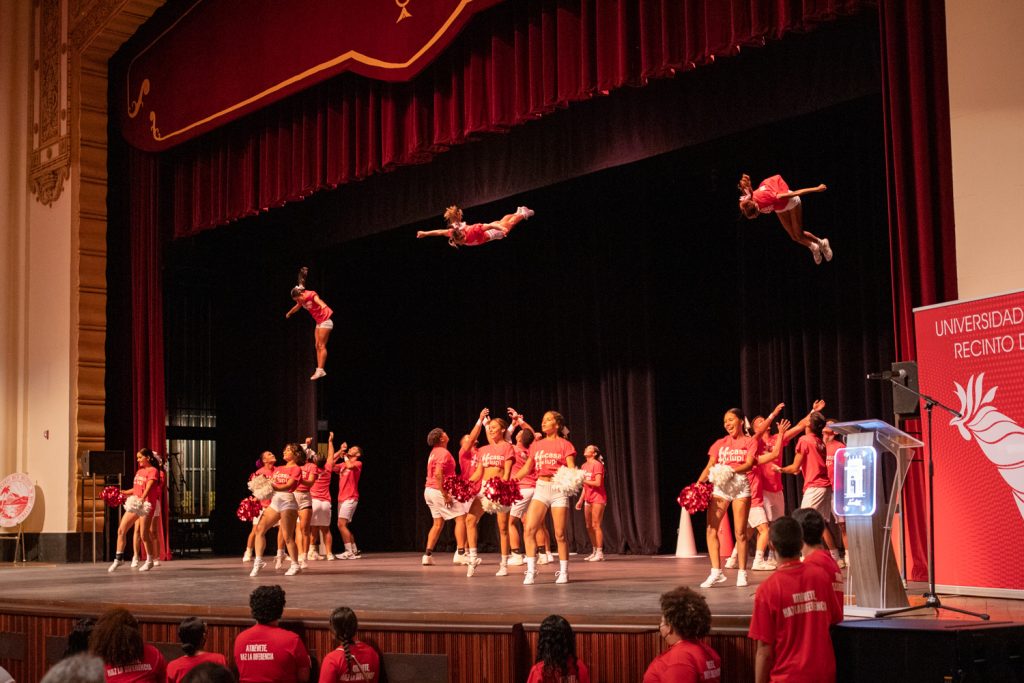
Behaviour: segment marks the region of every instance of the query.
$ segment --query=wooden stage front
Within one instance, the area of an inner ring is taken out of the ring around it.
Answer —
[[[696,586],[708,573],[707,559],[613,555],[603,563],[587,563],[573,556],[570,566],[571,584],[554,585],[555,564],[542,565],[535,586],[522,586],[522,567],[511,567],[508,577],[496,577],[497,556],[487,555],[474,578],[466,579],[464,567],[451,564],[451,554],[435,554],[436,566],[422,567],[419,554],[389,553],[349,561],[311,562],[307,572],[288,578],[270,564],[254,579],[239,558],[171,561],[143,575],[125,565],[110,575],[105,564],[3,566],[0,570],[0,662],[19,682],[38,680],[63,649],[64,639],[77,617],[95,615],[114,605],[127,607],[141,620],[145,639],[178,657],[176,625],[184,615],[202,616],[210,625],[208,649],[230,655],[234,635],[251,624],[247,595],[257,585],[280,584],[288,593],[284,622],[302,634],[310,651],[319,657],[334,647],[326,621],[331,609],[344,604],[355,609],[361,621],[361,637],[385,653],[436,654],[446,656],[449,682],[523,682],[533,658],[538,623],[552,612],[565,616],[576,629],[579,656],[589,664],[594,682],[638,681],[650,660],[660,652],[658,595],[678,585]],[[751,586],[735,588],[735,571],[727,570],[731,582],[704,591],[713,615],[712,645],[722,656],[723,681],[748,681],[753,679],[753,644],[745,637],[756,587],[769,573],[750,571]],[[1022,619],[1012,601],[988,601],[985,606],[995,617]],[[946,601],[972,607],[971,598]],[[1001,613],[994,602],[1010,603]]]

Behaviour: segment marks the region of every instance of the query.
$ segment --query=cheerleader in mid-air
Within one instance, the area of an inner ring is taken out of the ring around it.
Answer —
[[[316,324],[314,332],[317,358],[317,367],[310,379],[316,380],[326,375],[324,368],[327,356],[327,344],[330,333],[333,328],[332,310],[318,295],[316,291],[305,288],[308,271],[308,267],[302,267],[299,272],[297,285],[292,288],[290,295],[295,304],[286,314],[285,319],[289,318],[301,308],[305,308],[313,318]]]
[[[534,211],[524,206],[520,206],[515,213],[505,215],[498,221],[468,225],[463,220],[462,209],[454,205],[447,208],[444,214],[444,218],[448,227],[444,229],[417,232],[417,238],[436,236],[446,237],[452,247],[467,246],[478,246],[488,242],[505,238],[518,223],[534,215]]]
[[[815,187],[791,191],[783,178],[779,175],[774,175],[762,181],[756,190],[752,188],[749,175],[743,174],[738,186],[742,193],[739,202],[740,210],[746,218],[753,220],[762,214],[775,213],[790,237],[810,250],[816,264],[831,260],[833,255],[828,239],[820,238],[804,229],[802,219],[802,207],[800,197],[805,194],[822,192],[827,189],[824,183]]]

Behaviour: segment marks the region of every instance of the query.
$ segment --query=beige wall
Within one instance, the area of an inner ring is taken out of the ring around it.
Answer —
[[[1024,25],[1024,0],[946,0],[946,6],[957,261],[959,297],[965,299],[1024,288],[1024,170],[1020,167],[1024,159],[1024,44],[1019,35]]]

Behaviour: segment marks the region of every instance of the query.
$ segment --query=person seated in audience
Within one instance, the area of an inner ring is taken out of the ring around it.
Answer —
[[[285,605],[285,593],[279,585],[257,587],[250,595],[250,611],[257,624],[239,634],[234,643],[234,661],[240,683],[307,683],[310,677],[311,661],[305,646],[298,635],[279,626]]]
[[[166,679],[166,665],[162,654],[153,646],[143,642],[138,622],[132,614],[123,608],[113,608],[101,615],[97,621],[89,640],[89,651],[103,660],[107,683],[164,683]]]
[[[181,622],[178,629],[179,640],[185,656],[181,657],[170,662],[167,667],[167,683],[179,683],[194,668],[200,664],[208,662],[225,666],[226,660],[223,654],[206,652],[202,650],[206,640],[207,627],[204,621],[195,617],[188,617]]]
[[[710,610],[703,596],[688,587],[679,587],[661,595],[660,600],[662,616],[658,631],[669,648],[652,661],[644,674],[643,683],[713,683],[721,680],[720,657],[711,647],[702,641],[710,632],[711,620]]]
[[[817,566],[799,560],[803,541],[800,524],[789,516],[783,516],[773,522],[770,528],[770,543],[779,561],[778,569],[757,588],[748,637],[757,641],[755,665],[755,683],[766,683],[770,681],[797,680],[807,683],[826,683],[835,681],[836,664],[829,628],[842,619],[842,609],[835,597],[830,576]]]
[[[236,683],[237,680],[232,671],[225,666],[211,662],[204,662],[196,666],[189,671],[182,680],[182,683]]]
[[[84,652],[66,657],[50,668],[40,683],[105,683],[105,667],[102,659]]]
[[[73,626],[71,631],[68,635],[66,647],[62,655],[62,659],[81,653],[87,653],[89,648],[89,639],[94,627],[96,623],[96,619],[92,617],[84,617],[77,620]]]
[[[361,681],[374,682],[380,680],[380,659],[378,653],[369,645],[355,639],[358,626],[358,620],[353,610],[347,607],[338,607],[332,613],[330,619],[331,630],[341,645],[325,656],[320,670],[319,683],[338,683],[346,681]]]
[[[589,668],[577,658],[574,632],[569,622],[559,615],[550,615],[542,621],[539,631],[536,662],[530,671],[527,683],[590,683]]]
[[[811,508],[800,508],[793,512],[792,517],[800,524],[802,531],[803,545],[801,553],[804,563],[808,563],[818,566],[832,578],[834,592],[841,608],[844,604],[844,596],[845,584],[842,571],[835,559],[826,548],[823,541],[823,534],[826,527],[826,522],[819,512]]]

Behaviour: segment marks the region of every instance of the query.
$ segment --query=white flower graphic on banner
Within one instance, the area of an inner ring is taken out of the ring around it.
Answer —
[[[961,402],[960,411],[964,417],[954,417],[949,424],[955,425],[964,439],[968,441],[974,438],[987,458],[997,467],[1001,475],[1011,488],[1019,510],[1024,518],[1024,429],[1011,418],[1000,412],[991,403],[999,387],[992,386],[986,393],[983,387],[984,372],[970,377],[966,389],[954,381],[955,392]]]

